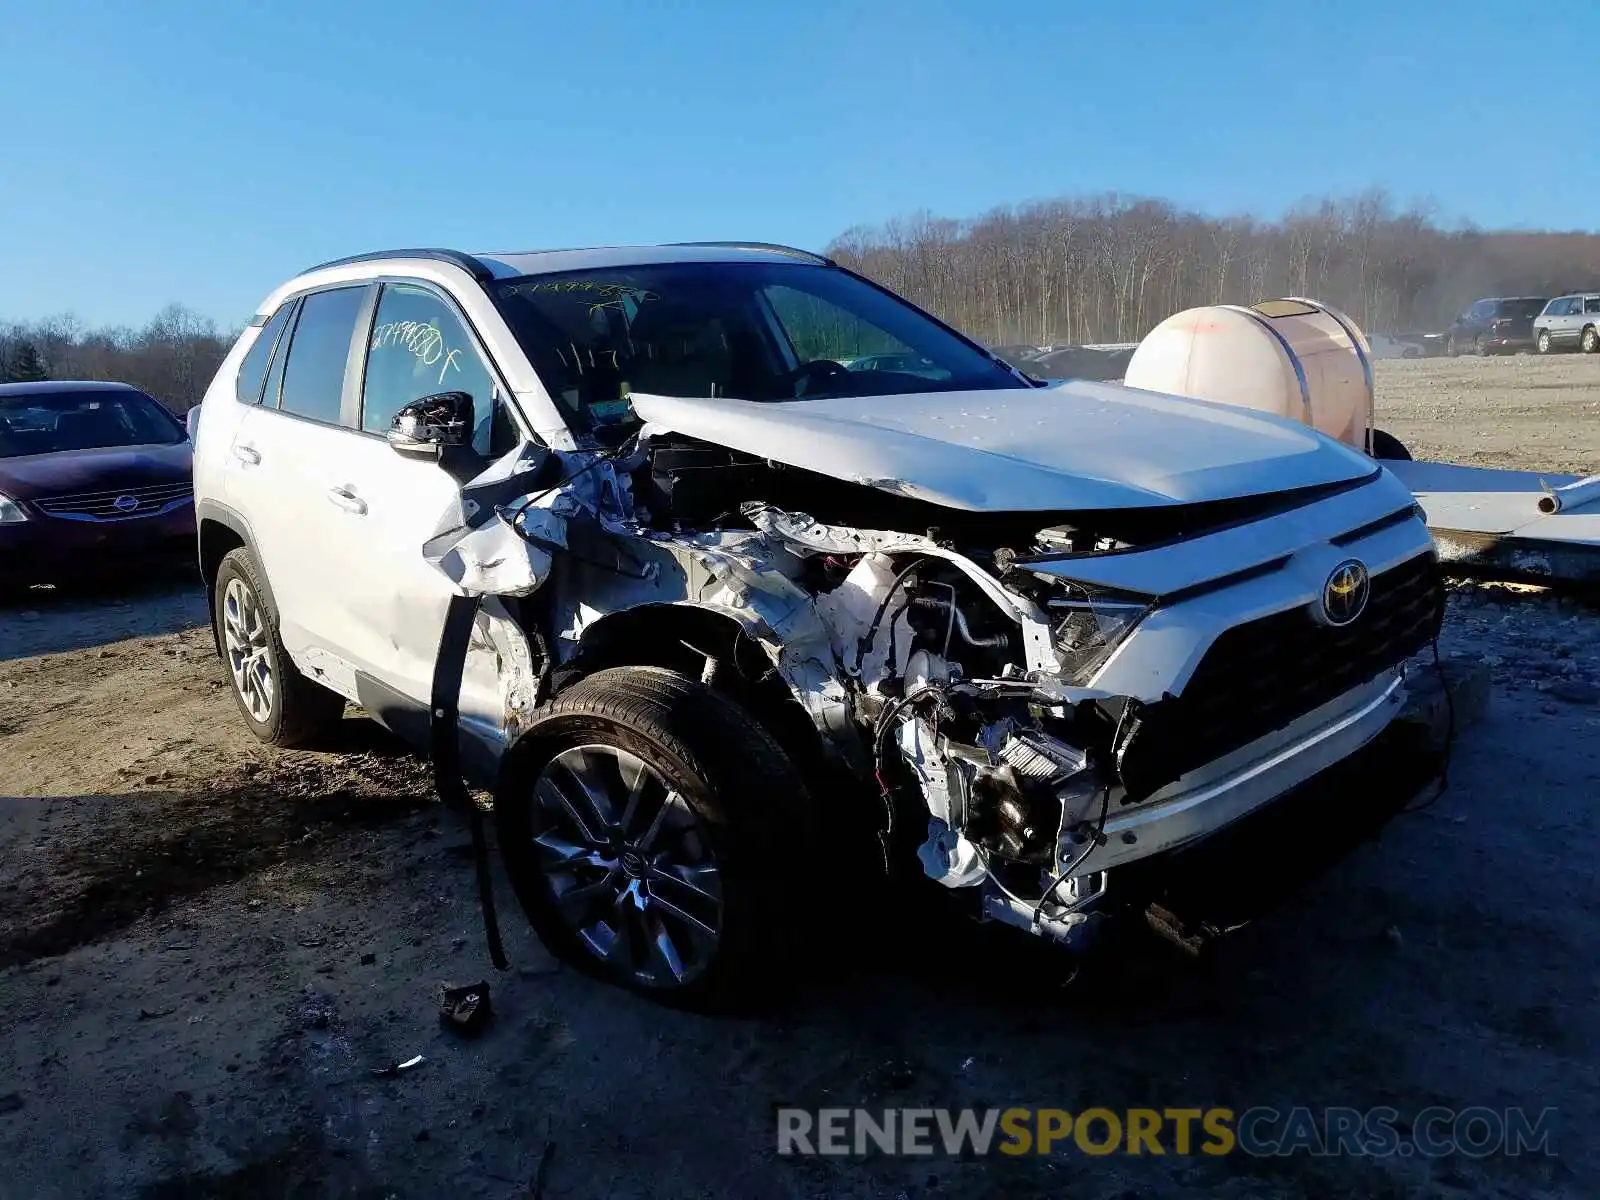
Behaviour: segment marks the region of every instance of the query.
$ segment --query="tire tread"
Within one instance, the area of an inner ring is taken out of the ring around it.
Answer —
[[[600,670],[567,688],[539,715],[512,752],[495,799],[502,851],[523,909],[549,949],[586,972],[679,1007],[707,1011],[740,1009],[766,998],[785,973],[804,902],[799,869],[812,836],[812,804],[800,773],[767,730],[747,711],[699,681],[662,667],[628,666]],[[554,912],[548,889],[530,857],[518,850],[528,837],[528,794],[542,764],[559,749],[590,737],[602,742],[619,731],[656,748],[677,763],[651,763],[668,776],[688,772],[703,791],[684,795],[714,838],[728,895],[738,897],[744,911],[724,910],[724,933],[717,959],[698,980],[668,993],[611,974],[581,948]]]

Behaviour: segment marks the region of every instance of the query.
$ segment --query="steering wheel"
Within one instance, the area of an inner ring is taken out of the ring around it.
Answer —
[[[803,396],[810,390],[811,383],[824,384],[833,379],[850,374],[849,370],[837,361],[825,359],[818,359],[802,363],[791,373],[795,379],[797,396]]]

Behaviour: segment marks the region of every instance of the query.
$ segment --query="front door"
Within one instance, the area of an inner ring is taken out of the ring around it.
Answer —
[[[413,705],[426,710],[443,619],[452,591],[443,575],[423,559],[422,548],[455,502],[459,484],[434,458],[396,450],[385,439],[396,411],[413,400],[444,391],[465,391],[473,397],[475,410],[474,459],[483,466],[515,446],[519,435],[508,411],[496,399],[502,393],[476,340],[451,301],[421,284],[386,283],[378,297],[373,320],[351,365],[359,399],[356,429],[343,434],[337,469],[338,483],[361,502],[362,519],[341,525],[336,549],[341,577],[334,616],[342,643],[362,670]]]

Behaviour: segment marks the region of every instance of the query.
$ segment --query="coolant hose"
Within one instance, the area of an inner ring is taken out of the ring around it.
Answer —
[[[431,696],[430,750],[436,790],[446,807],[466,811],[469,821],[481,910],[491,961],[498,970],[506,970],[509,964],[498,927],[483,812],[467,788],[461,764],[459,741],[459,704],[466,659],[481,597],[471,595],[453,595],[447,608],[435,663]]]

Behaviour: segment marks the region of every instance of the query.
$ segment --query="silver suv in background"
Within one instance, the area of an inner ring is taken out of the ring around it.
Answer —
[[[1600,353],[1600,291],[1562,296],[1550,300],[1533,324],[1535,342],[1539,352],[1546,354],[1561,350],[1578,349],[1585,353]]]

